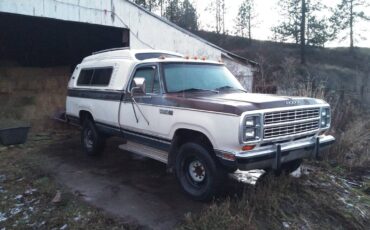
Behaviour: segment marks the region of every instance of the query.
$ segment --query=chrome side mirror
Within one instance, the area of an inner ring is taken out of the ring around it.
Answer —
[[[140,94],[144,94],[146,93],[145,84],[145,78],[137,77],[139,78],[134,78],[133,81],[135,85],[136,86],[131,89],[131,97],[133,97],[135,93]]]

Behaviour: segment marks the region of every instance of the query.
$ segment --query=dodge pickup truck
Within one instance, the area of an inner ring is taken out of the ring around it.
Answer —
[[[75,69],[69,82],[66,106],[67,120],[81,125],[81,143],[87,155],[96,155],[103,152],[107,137],[115,136],[123,137],[121,149],[146,156],[166,164],[169,171],[175,173],[183,190],[196,200],[205,200],[214,197],[224,184],[228,174],[238,170],[262,169],[274,172],[291,172],[297,169],[304,158],[318,159],[322,149],[334,142],[335,137],[325,134],[330,127],[331,117],[330,107],[324,100],[302,97],[291,97],[248,93],[223,63],[198,59],[190,59],[177,53],[152,50],[134,50],[121,48],[97,52],[85,58]]]

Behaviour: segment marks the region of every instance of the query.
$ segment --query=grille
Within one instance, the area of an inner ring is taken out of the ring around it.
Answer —
[[[264,139],[268,139],[285,136],[298,134],[316,130],[319,129],[319,120],[315,120],[315,121],[306,122],[302,123],[288,125],[284,125],[282,126],[265,128],[264,131]]]
[[[319,118],[320,112],[320,108],[310,108],[308,109],[300,109],[294,110],[282,111],[266,113],[264,117],[264,125],[273,124],[287,122],[295,121],[313,118]]]

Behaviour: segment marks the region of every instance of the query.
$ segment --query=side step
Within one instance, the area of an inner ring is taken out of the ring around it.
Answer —
[[[148,146],[133,142],[127,141],[127,143],[125,144],[120,145],[119,148],[122,150],[128,151],[136,154],[151,158],[153,159],[164,163],[167,164],[168,160],[168,153],[164,151],[153,148]]]

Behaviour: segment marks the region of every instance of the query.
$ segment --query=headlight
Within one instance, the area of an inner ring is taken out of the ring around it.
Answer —
[[[321,117],[320,126],[321,128],[326,129],[330,127],[331,119],[331,113],[330,108],[322,108],[321,111]]]
[[[242,124],[243,126],[242,128],[243,142],[258,141],[260,140],[261,134],[261,116],[259,115],[249,115],[245,117]]]
[[[251,127],[255,126],[255,117],[247,117],[245,121],[245,126],[247,127]]]
[[[248,139],[256,137],[255,136],[255,129],[247,128],[249,129],[246,129],[245,133],[245,137]]]

